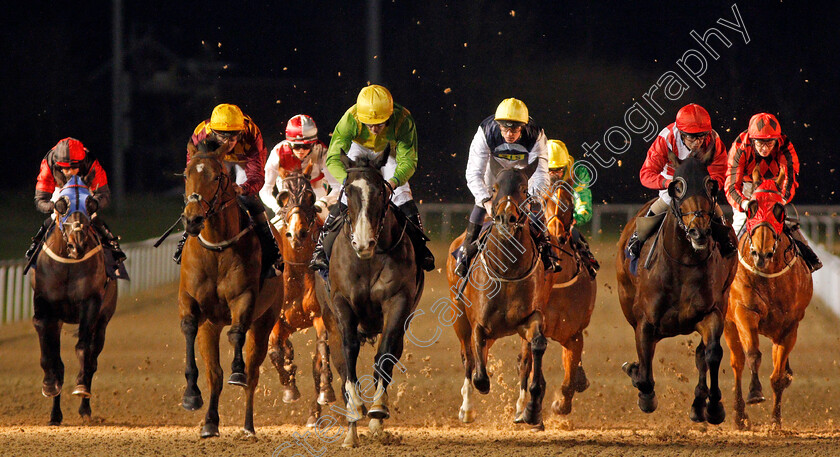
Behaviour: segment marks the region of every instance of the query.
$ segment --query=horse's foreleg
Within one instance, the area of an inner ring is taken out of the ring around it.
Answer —
[[[91,396],[90,389],[90,381],[96,368],[96,361],[93,355],[93,342],[101,305],[101,297],[92,297],[84,301],[80,306],[80,310],[78,334],[78,339],[75,349],[80,366],[76,381],[76,386],[71,394],[84,398],[88,398]]]
[[[253,317],[253,313],[256,302],[257,294],[255,290],[247,290],[229,302],[229,306],[231,314],[231,326],[227,334],[228,339],[234,350],[234,356],[231,365],[231,374],[228,380],[229,384],[235,385],[247,388],[248,385],[245,373],[245,364],[243,354],[243,349],[246,337],[246,332],[250,329]]]
[[[730,320],[726,320],[724,327],[724,336],[730,351],[730,364],[733,371],[734,383],[734,401],[735,417],[734,419],[735,425],[739,430],[743,430],[748,427],[748,417],[745,411],[745,404],[742,391],[742,376],[745,363],[745,355],[736,324]]]
[[[792,379],[792,372],[789,366],[789,356],[795,344],[797,338],[798,324],[793,328],[779,341],[774,343],[772,352],[774,368],[770,379],[774,394],[773,420],[775,427],[781,428],[781,405],[782,395],[785,389],[790,386]]]
[[[643,412],[651,413],[657,409],[657,401],[654,389],[655,383],[652,372],[652,363],[656,347],[655,330],[653,326],[645,322],[639,322],[635,329],[635,335],[637,354],[639,361],[638,363],[626,363],[621,367],[631,378],[633,386],[639,390],[639,399],[638,403],[640,408]]]
[[[472,335],[475,369],[472,375],[472,382],[475,388],[482,394],[488,394],[490,390],[490,382],[486,368],[488,352],[488,340],[485,329],[481,325],[477,324],[472,328]]]
[[[541,410],[545,392],[546,383],[543,375],[542,366],[542,362],[543,356],[547,347],[547,340],[542,333],[542,316],[540,312],[535,312],[530,318],[527,325],[526,336],[530,342],[531,352],[533,362],[531,381],[529,388],[530,400],[526,406],[524,416],[525,422],[533,426],[542,427],[542,417]]]
[[[318,389],[318,398],[317,403],[320,405],[325,405],[336,401],[335,393],[332,384],[333,379],[330,361],[330,347],[328,341],[328,335],[325,323],[322,318],[314,318],[313,323],[316,330],[317,339],[315,357],[317,361],[318,377],[315,384]]]
[[[346,409],[344,413],[348,422],[348,429],[342,447],[357,447],[359,443],[356,422],[364,416],[363,409],[363,403],[356,388],[357,381],[356,366],[361,344],[358,333],[358,320],[347,302],[341,296],[335,296],[333,303],[334,318],[341,334],[342,350],[344,360],[342,377],[344,382],[342,387]]]
[[[90,389],[92,385],[92,378],[98,367],[98,358],[104,347],[106,330],[110,316],[100,316],[95,327],[92,338],[92,351],[90,355],[90,365],[91,369],[90,373],[86,373],[85,385]],[[80,416],[84,418],[90,418],[91,414],[90,400],[90,396],[84,396],[81,401],[79,411]]]
[[[200,409],[203,405],[202,395],[197,383],[199,372],[196,364],[195,355],[195,345],[199,324],[199,320],[197,316],[189,314],[181,318],[181,330],[185,338],[186,346],[186,359],[185,376],[187,383],[183,396],[182,403],[182,407],[189,411],[194,411]]]
[[[264,314],[253,323],[251,329],[246,333],[245,354],[246,373],[248,385],[246,388],[246,404],[244,425],[243,429],[246,435],[254,436],[256,434],[253,422],[253,411],[254,395],[259,381],[260,371],[260,367],[265,359],[268,347],[268,343],[269,335],[274,324],[277,321],[276,314],[272,309],[268,309]]]
[[[38,334],[41,354],[40,362],[44,375],[42,386],[42,394],[46,397],[53,399],[49,425],[60,425],[63,419],[63,415],[60,406],[60,396],[64,380],[64,366],[60,356],[60,336],[62,324],[58,319],[47,317],[42,317],[37,312],[32,322]],[[36,310],[47,308],[45,304],[39,306],[39,299],[36,295]]]
[[[746,403],[751,404],[762,403],[765,399],[762,390],[762,386],[759,377],[759,372],[762,356],[759,346],[759,338],[758,329],[760,317],[756,312],[739,306],[735,311],[737,318],[737,323],[741,340],[746,351],[746,361],[751,373],[750,390]]]
[[[694,393],[695,397],[690,409],[690,419],[694,422],[705,422],[706,418],[706,411],[709,394],[709,389],[707,383],[707,378],[708,366],[705,355],[706,351],[706,347],[702,340],[696,348],[695,355],[695,363],[698,373],[698,381]]]
[[[565,415],[571,413],[572,401],[575,392],[585,390],[588,385],[582,366],[580,365],[583,347],[583,334],[579,332],[565,343],[563,347],[564,380],[561,386],[562,399],[559,402],[556,398],[552,405],[553,410],[556,414]]]
[[[198,338],[199,348],[205,363],[205,368],[208,380],[208,386],[211,392],[204,424],[201,431],[201,438],[215,437],[219,436],[219,418],[218,409],[220,394],[223,387],[223,371],[220,364],[219,353],[219,346],[220,336],[223,329],[221,325],[216,325],[209,321],[204,321],[200,326],[198,330]]]
[[[719,371],[723,353],[720,341],[724,326],[723,317],[717,310],[705,317],[696,329],[701,333],[705,347],[704,358],[709,374],[708,403],[705,414],[705,420],[714,425],[722,423],[725,419],[725,409],[721,401],[722,394],[719,385]],[[705,388],[705,379],[700,378]],[[698,370],[701,364],[698,360]],[[698,346],[698,359],[700,355]]]
[[[409,300],[398,295],[383,305],[388,311],[385,317],[384,330],[378,348],[374,366],[374,378],[377,384],[375,396],[368,415],[371,419],[369,427],[374,436],[380,435],[382,431],[382,421],[390,417],[388,391],[388,387],[393,380],[393,372],[396,365],[403,374],[407,370],[400,362],[404,347],[404,337],[406,321],[410,313]]]
[[[523,338],[521,342],[521,349],[518,357],[519,369],[519,380],[520,386],[519,395],[516,404],[514,423],[525,423],[524,415],[527,398],[527,389],[532,367],[532,358],[530,342]]]
[[[461,345],[461,355],[465,376],[460,392],[462,396],[462,403],[459,409],[459,420],[465,423],[470,423],[474,421],[476,416],[472,399],[474,388],[471,381],[475,361],[472,350],[472,331],[468,320],[465,316],[461,315],[454,324],[454,328]]]
[[[298,400],[301,396],[296,384],[295,376],[297,368],[294,364],[294,349],[289,337],[294,331],[281,319],[278,318],[272,329],[271,334],[268,340],[268,355],[279,376],[281,384],[284,387],[282,401],[285,403],[292,403]]]

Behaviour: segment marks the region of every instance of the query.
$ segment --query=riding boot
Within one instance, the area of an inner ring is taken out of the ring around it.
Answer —
[[[114,235],[109,228],[99,216],[95,215],[91,220],[93,226],[110,251],[112,252],[114,261],[118,264],[122,262],[126,259],[126,255],[121,249],[119,245],[119,237]]]
[[[479,249],[475,244],[483,225],[470,222],[469,220],[464,240],[460,249],[459,261],[455,269],[455,273],[460,277],[465,277],[469,270],[470,261],[477,251]]]
[[[41,245],[48,229],[52,222],[52,218],[47,218],[42,224],[39,229],[35,236],[32,238],[32,242],[30,246],[27,250],[25,254],[26,259],[29,261]]]
[[[409,226],[409,233],[417,258],[418,265],[425,271],[432,271],[435,267],[435,260],[433,255],[426,243],[428,239],[424,233],[423,226],[420,217],[419,211],[414,201],[411,200],[398,207],[411,224]]]
[[[711,218],[711,224],[712,238],[717,242],[721,257],[728,258],[734,255],[737,251],[737,239],[734,239],[734,233],[729,225],[724,224],[723,220],[716,215]]]
[[[578,253],[583,261],[592,279],[594,280],[599,269],[600,265],[592,253],[587,242],[581,233],[573,226],[571,230],[572,236],[572,243]]]
[[[253,217],[254,229],[260,241],[262,259],[261,278],[266,279],[276,276],[275,270],[283,272],[284,266],[278,244],[272,232],[268,221],[265,212],[262,212]]]
[[[172,258],[177,264],[181,264],[181,255],[185,244],[188,237],[188,233],[184,232],[181,238],[178,242],[175,253]]]
[[[546,271],[560,272],[562,267],[557,258],[552,251],[552,247],[544,221],[541,224],[532,222],[529,226],[531,234],[536,245]]]
[[[645,242],[651,235],[657,231],[665,217],[666,213],[653,214],[649,211],[646,216],[640,216],[636,218],[636,230],[632,235],[628,241],[627,248],[627,255],[630,260],[638,259],[641,253],[642,248]]]
[[[801,232],[798,229],[794,230],[790,230],[790,234],[796,246],[798,252],[809,268],[812,273],[823,267],[823,265],[819,258],[807,242]]]
[[[329,267],[329,261],[327,253],[331,251],[332,246],[339,231],[338,229],[341,225],[341,221],[340,216],[343,211],[343,204],[337,203],[330,208],[330,211],[324,223],[314,250],[312,259],[308,267],[317,272],[327,272]]]

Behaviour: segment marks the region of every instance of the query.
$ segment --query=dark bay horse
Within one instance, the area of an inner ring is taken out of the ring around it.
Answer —
[[[784,200],[779,191],[783,186],[786,171],[782,169],[776,181],[770,180],[762,181],[757,172],[753,177],[753,184],[757,186],[748,205],[748,219],[744,233],[739,241],[739,266],[731,289],[724,335],[730,349],[730,360],[735,380],[735,424],[741,430],[749,427],[741,386],[741,380],[746,360],[752,373],[749,396],[746,403],[752,404],[764,401],[758,370],[762,356],[759,347],[759,334],[769,337],[773,343],[772,358],[774,368],[770,378],[774,394],[773,420],[776,427],[781,428],[781,400],[783,392],[791,383],[793,374],[789,362],[789,356],[796,342],[798,326],[804,315],[813,293],[813,283],[810,270],[798,257],[792,240],[783,231],[785,220]]]
[[[312,368],[316,398],[312,400],[307,426],[314,427],[321,414],[321,406],[335,401],[329,359],[330,355],[325,326],[321,313],[322,306],[315,293],[314,272],[308,268],[321,226],[315,207],[315,196],[308,178],[312,163],[306,171],[288,173],[283,178],[283,189],[276,197],[282,208],[281,236],[279,241],[286,264],[283,274],[284,292],[282,311],[269,339],[268,356],[279,373],[281,382],[284,387],[283,402],[290,403],[300,399],[300,393],[296,385],[296,367],[294,363],[294,349],[289,339],[290,335],[296,331],[314,326],[316,331],[316,350],[313,355]]]
[[[571,413],[572,399],[576,392],[583,392],[590,386],[581,362],[583,347],[583,332],[589,324],[594,307],[597,285],[588,273],[578,252],[573,246],[571,229],[574,222],[574,182],[570,179],[554,183],[550,191],[542,196],[548,231],[554,251],[563,269],[559,272],[546,271],[544,296],[548,297],[542,310],[544,335],[560,343],[563,347],[564,380],[552,403],[552,409],[556,414],[565,415]],[[526,401],[526,390],[532,357],[529,342],[523,340],[520,362],[520,394],[516,406],[516,422],[522,422]]]
[[[529,387],[530,399],[521,414],[522,421],[537,427],[542,427],[541,407],[545,391],[545,382],[542,371],[542,360],[547,344],[543,331],[543,314],[545,286],[544,268],[530,231],[528,179],[536,166],[535,162],[523,170],[505,169],[496,174],[492,195],[493,220],[491,229],[481,239],[482,247],[465,279],[466,284],[460,284],[462,280],[454,271],[458,261],[448,255],[447,274],[450,285],[450,296],[459,313],[454,327],[461,344],[461,355],[465,370],[465,379],[461,390],[463,401],[459,411],[459,419],[468,424],[476,419],[472,396],[473,387],[485,395],[491,389],[486,367],[489,349],[496,340],[516,333],[529,345],[532,362],[523,378],[532,377]],[[462,244],[464,233],[451,243],[450,252],[457,250]]]
[[[55,208],[56,229],[49,233],[30,277],[30,283],[34,293],[34,311],[33,324],[38,334],[41,351],[40,363],[44,373],[42,392],[44,396],[54,398],[49,425],[60,425],[63,419],[60,403],[60,397],[64,381],[64,367],[60,354],[60,334],[63,323],[78,324],[78,341],[74,349],[81,365],[72,394],[81,397],[79,413],[84,420],[91,417],[91,384],[105,340],[106,328],[115,311],[117,299],[117,281],[106,278],[104,249],[91,224],[89,215],[96,211],[96,202],[81,180],[74,175],[61,190]]]
[[[638,268],[638,276],[632,274],[624,249],[635,228],[635,219],[625,227],[619,241],[616,263],[620,304],[626,319],[634,329],[639,362],[624,363],[623,368],[639,391],[639,408],[648,414],[657,408],[652,368],[656,343],[665,338],[699,332],[702,338],[696,349],[695,362],[700,375],[689,417],[694,421],[719,424],[726,418],[718,382],[718,373],[722,355],[721,341],[730,287],[737,267],[737,258],[723,259],[713,244],[710,225],[719,184],[709,176],[704,160],[691,156],[678,166],[668,191],[672,201],[656,239],[645,244],[639,260],[646,259],[652,249],[650,268]],[[646,204],[638,214],[645,215],[653,200]],[[705,378],[710,373],[710,387]]]
[[[398,215],[399,209],[390,203],[391,191],[380,172],[388,158],[391,148],[387,148],[377,158],[352,160],[342,152],[341,160],[347,171],[344,190],[347,202],[347,216],[332,248],[329,273],[329,297],[325,292],[323,279],[318,275],[316,289],[328,306],[323,311],[331,348],[331,360],[342,380],[342,391],[346,408],[343,412],[349,424],[343,447],[355,447],[359,445],[356,422],[364,416],[364,399],[372,403],[366,415],[371,418],[369,426],[374,437],[384,437],[383,421],[390,417],[387,388],[391,382],[394,365],[405,371],[399,360],[403,352],[405,327],[422,294],[424,283],[424,271],[417,268],[414,249],[406,231],[406,220]],[[375,340],[380,335],[372,374],[357,378],[357,360],[362,342]]]
[[[219,350],[220,333],[229,324],[228,339],[235,349],[228,383],[245,387],[246,401],[244,433],[255,435],[253,420],[253,396],[259,380],[260,367],[266,356],[269,335],[279,315],[283,290],[282,278],[276,277],[260,282],[261,253],[258,239],[251,226],[247,214],[239,207],[233,182],[218,152],[218,143],[206,141],[193,153],[185,171],[185,208],[182,215],[186,231],[190,236],[185,245],[182,258],[179,291],[179,307],[182,331],[186,340],[186,388],[183,398],[183,408],[196,411],[204,404],[197,383],[198,371],[195,361],[195,341],[199,335],[199,348],[204,359],[211,396],[201,434],[202,438],[219,436],[218,403],[223,384]]]

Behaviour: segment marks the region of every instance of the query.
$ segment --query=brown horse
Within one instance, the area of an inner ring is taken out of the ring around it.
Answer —
[[[245,387],[246,401],[244,433],[255,435],[253,420],[253,396],[259,380],[260,367],[266,356],[269,335],[280,313],[283,285],[281,277],[269,278],[260,284],[261,259],[259,242],[246,213],[238,206],[235,186],[218,152],[218,145],[212,141],[200,143],[198,151],[194,151],[185,171],[185,208],[182,215],[186,231],[190,236],[186,243],[182,258],[179,292],[179,307],[182,331],[186,340],[186,375],[187,384],[182,403],[186,410],[197,410],[204,404],[197,383],[198,371],[195,361],[195,340],[199,334],[199,348],[205,363],[211,394],[201,438],[219,436],[218,403],[223,384],[219,355],[219,339],[224,326],[229,325],[228,338],[234,349],[234,356],[228,383]]]
[[[647,414],[657,408],[652,368],[656,343],[665,338],[699,332],[702,338],[696,349],[695,362],[700,376],[689,415],[693,421],[719,424],[726,418],[717,377],[722,356],[721,340],[730,286],[735,274],[737,261],[734,257],[724,260],[711,241],[711,225],[718,185],[709,175],[703,160],[690,156],[678,166],[668,192],[672,200],[657,237],[645,244],[640,260],[652,255],[650,268],[639,268],[637,276],[632,273],[624,248],[635,229],[635,219],[624,228],[618,244],[617,267],[619,298],[624,315],[634,330],[639,362],[624,363],[623,368],[639,391],[639,408]],[[643,207],[639,215],[646,214],[653,200]],[[710,372],[710,387],[705,379]]]
[[[793,374],[789,362],[789,356],[796,342],[798,326],[804,315],[813,293],[813,282],[809,268],[797,256],[793,242],[782,230],[785,222],[785,210],[780,192],[786,171],[782,169],[776,181],[770,180],[762,182],[757,172],[753,177],[755,190],[749,203],[746,229],[739,242],[739,266],[732,287],[724,332],[730,350],[735,386],[735,424],[740,430],[749,427],[741,386],[741,380],[746,358],[752,375],[747,403],[752,404],[765,401],[758,376],[761,354],[759,347],[759,334],[769,337],[773,343],[773,371],[770,379],[774,394],[773,420],[776,427],[781,428],[781,400],[783,392],[791,383]]]
[[[284,291],[282,311],[269,339],[269,357],[280,376],[281,383],[284,387],[283,401],[288,404],[301,398],[295,378],[297,368],[294,364],[294,349],[289,339],[290,335],[296,331],[314,326],[316,331],[316,351],[313,355],[312,366],[316,399],[311,404],[307,426],[314,427],[321,414],[321,406],[335,401],[335,394],[331,385],[332,376],[329,364],[329,349],[325,327],[321,314],[321,304],[316,296],[314,274],[308,267],[321,226],[316,213],[315,198],[308,176],[311,169],[311,163],[306,171],[288,173],[283,177],[284,189],[278,194],[277,199],[282,208],[282,219],[280,243],[286,266],[283,273]]]
[[[499,172],[494,182],[492,195],[493,225],[481,240],[482,247],[464,280],[454,273],[457,262],[452,256],[448,256],[447,269],[451,299],[459,312],[454,327],[461,344],[461,355],[465,370],[465,379],[461,390],[463,401],[458,418],[467,424],[475,420],[472,396],[473,387],[484,395],[491,389],[486,367],[489,349],[497,339],[518,333],[530,347],[531,365],[523,377],[527,381],[529,373],[532,379],[529,387],[530,399],[521,414],[522,421],[537,427],[542,427],[541,407],[545,391],[545,382],[542,371],[542,359],[547,343],[543,330],[543,314],[545,286],[544,269],[530,231],[528,186],[528,178],[536,166],[536,161],[524,170],[506,169]],[[449,251],[455,251],[462,245],[464,233],[452,242]]]
[[[563,347],[564,379],[559,392],[555,394],[551,409],[557,414],[564,415],[571,413],[572,401],[575,392],[583,392],[590,386],[581,363],[583,347],[583,332],[589,324],[594,307],[597,287],[595,280],[589,275],[577,250],[573,248],[571,228],[574,222],[574,198],[573,181],[557,181],[548,192],[542,196],[549,235],[554,253],[559,259],[562,268],[560,272],[546,272],[544,296],[548,297],[543,310],[543,331],[545,336],[559,342]],[[524,422],[523,416],[526,400],[526,388],[532,360],[530,344],[523,340],[520,358],[520,394],[516,406],[516,422]]]
[[[96,204],[81,180],[74,176],[60,192],[60,198],[55,204],[55,217],[58,227],[49,234],[37,259],[35,269],[30,276],[30,283],[34,293],[34,311],[33,324],[38,334],[41,351],[40,363],[44,373],[42,394],[53,399],[49,425],[60,425],[63,419],[60,403],[60,396],[64,380],[64,367],[60,354],[60,336],[63,323],[78,324],[78,341],[75,348],[80,365],[73,394],[81,397],[79,413],[83,419],[91,419],[90,399],[92,378],[97,368],[97,360],[104,346],[106,328],[115,311],[117,298],[117,282],[106,277],[103,247],[91,226],[89,215],[96,211]]]

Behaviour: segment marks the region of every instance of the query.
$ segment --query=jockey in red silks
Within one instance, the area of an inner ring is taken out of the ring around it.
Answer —
[[[113,234],[96,211],[108,206],[111,196],[106,173],[99,163],[89,152],[79,140],[69,137],[61,140],[50,150],[42,160],[36,186],[35,199],[36,208],[41,212],[51,214],[43,223],[26,253],[27,260],[31,258],[39,248],[48,229],[52,222],[52,215],[54,208],[54,200],[57,196],[56,190],[64,186],[72,176],[79,176],[91,192],[91,197],[96,203],[88,202],[88,207],[94,209],[90,215],[92,226],[96,229],[106,248],[111,251],[115,262],[122,262],[126,257],[119,245],[118,237]]]
[[[785,233],[789,234],[795,242],[798,251],[811,270],[815,271],[822,267],[822,263],[810,247],[799,229],[797,213],[791,202],[798,186],[799,160],[793,145],[781,131],[779,122],[774,115],[767,113],[758,113],[750,119],[748,130],[741,132],[732,145],[729,154],[725,188],[726,197],[733,209],[733,228],[740,233],[746,219],[746,209],[754,191],[753,174],[756,170],[763,180],[774,179],[784,170],[785,180],[780,190],[782,202],[786,207]]]
[[[712,129],[710,116],[704,108],[696,104],[689,104],[678,110],[676,121],[663,129],[649,149],[646,159],[640,171],[640,180],[645,187],[659,191],[659,197],[650,208],[646,216],[639,217],[636,221],[637,230],[629,239],[627,249],[629,259],[637,259],[644,243],[658,228],[672,202],[667,190],[677,166],[689,156],[701,157],[712,153],[707,166],[709,176],[718,183],[719,189],[724,186],[727,156],[725,147],[716,131]],[[713,238],[716,242],[722,256],[729,257],[737,252],[736,241],[730,238],[730,227],[724,224],[720,207],[716,203],[711,225]]]

